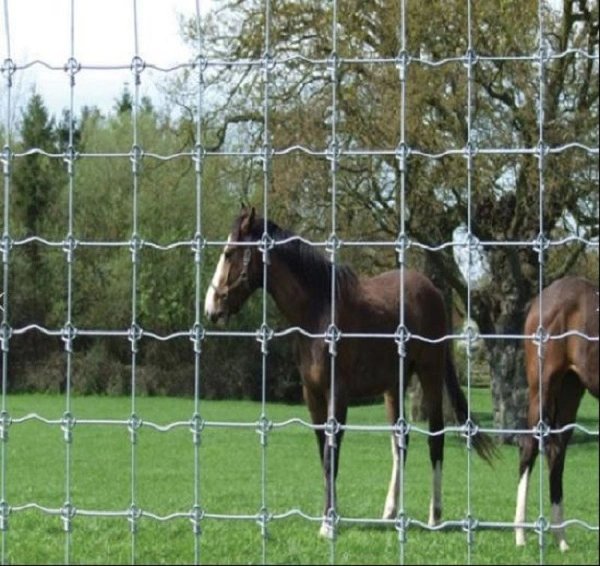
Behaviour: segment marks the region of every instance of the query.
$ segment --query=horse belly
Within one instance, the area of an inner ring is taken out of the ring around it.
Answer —
[[[380,395],[393,387],[397,387],[399,376],[399,361],[395,345],[381,345],[371,343],[379,341],[378,339],[368,341],[367,346],[356,353],[354,365],[348,368],[351,395],[355,397],[368,397]]]

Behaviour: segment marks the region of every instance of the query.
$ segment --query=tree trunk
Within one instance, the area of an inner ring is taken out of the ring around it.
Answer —
[[[492,408],[494,429],[523,429],[527,427],[527,386],[525,377],[524,352],[519,340],[495,340],[489,346],[489,353],[491,378]],[[499,442],[509,444],[518,444],[519,436],[513,433],[500,435]]]
[[[523,429],[527,427],[527,385],[525,376],[524,355],[522,340],[510,338],[493,338],[484,340],[490,367],[493,425],[497,429]],[[482,334],[513,335],[522,335],[526,306],[526,298],[530,293],[508,276],[502,283],[492,284],[490,289],[482,293],[475,293],[473,297],[474,316]],[[513,433],[499,434],[499,442],[509,444],[517,444],[519,436]]]

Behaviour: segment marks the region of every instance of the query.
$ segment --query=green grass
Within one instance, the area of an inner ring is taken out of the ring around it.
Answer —
[[[31,421],[11,424],[2,454],[6,503],[12,508],[3,537],[4,559],[12,563],[65,563],[67,544],[71,563],[130,563],[133,555],[137,563],[193,563],[195,537],[188,517],[162,521],[147,517],[139,519],[133,547],[129,521],[123,517],[87,517],[76,513],[69,538],[65,533],[62,519],[35,508],[18,509],[33,502],[49,509],[61,508],[66,498],[66,446],[60,426]],[[402,555],[395,529],[342,523],[335,545],[317,537],[319,524],[297,516],[269,522],[265,561],[278,564],[356,563],[463,564],[469,559],[466,534],[459,529],[431,532],[410,526]],[[205,427],[200,448],[200,503],[206,513],[254,515],[262,505],[262,452],[260,437],[254,429]],[[126,426],[76,425],[73,430],[70,473],[71,502],[77,510],[126,511],[131,503],[131,441]],[[160,516],[191,510],[194,500],[194,456],[192,436],[187,427],[161,432],[142,425],[135,446],[135,506]],[[320,466],[313,432],[302,426],[295,424],[269,431],[266,452],[266,506],[273,515],[297,508],[312,516],[320,516],[323,496]],[[348,432],[344,440],[338,483],[339,512],[343,517],[380,518],[392,467],[388,434],[384,433]],[[517,479],[518,452],[515,447],[501,447],[502,458],[492,469],[474,455],[471,459],[470,511],[479,521],[511,522],[513,518]],[[226,564],[263,562],[263,542],[259,526],[252,520],[230,521],[204,518],[199,539],[200,562]],[[577,432],[567,458],[565,477],[565,518],[577,518],[598,526],[598,443]],[[472,563],[501,564],[539,564],[540,552],[535,534],[529,532],[527,547],[515,548],[512,528],[477,531],[469,558]],[[450,432],[446,438],[443,493],[443,519],[463,520],[467,511],[467,452],[460,436]],[[405,509],[409,516],[426,522],[431,479],[426,437],[413,432],[405,471]],[[543,554],[545,564],[598,564],[598,533],[576,525],[566,528],[571,550],[563,556],[550,536]],[[140,398],[136,400],[136,414],[145,421],[162,425],[191,419],[194,404],[190,399]],[[74,397],[70,409],[76,419],[128,419],[132,411],[130,398]],[[6,409],[13,420],[34,412],[48,419],[60,419],[65,409],[65,397],[34,395],[9,395]],[[260,414],[260,404],[249,402],[200,402],[202,418],[209,421],[255,422]],[[349,424],[386,424],[382,405],[351,407]],[[267,405],[268,419],[278,422],[294,417],[308,418],[305,406]],[[586,394],[577,421],[596,431],[598,426],[598,403]],[[531,482],[528,520],[534,520],[539,512],[540,459]],[[483,422],[489,424],[490,390],[477,389],[472,392],[473,406],[482,411]],[[543,506],[548,517],[547,474],[543,463]]]

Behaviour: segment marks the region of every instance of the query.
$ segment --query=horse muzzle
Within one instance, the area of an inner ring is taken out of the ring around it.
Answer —
[[[224,310],[220,310],[218,311],[206,312],[206,315],[210,321],[218,326],[223,327],[227,324],[229,317],[229,313]]]

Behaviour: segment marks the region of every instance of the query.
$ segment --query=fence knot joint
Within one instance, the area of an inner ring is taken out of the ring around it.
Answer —
[[[409,423],[403,418],[399,418],[394,425],[393,429],[393,433],[396,439],[397,446],[401,450],[406,450],[407,446],[407,438],[411,428]]]
[[[189,336],[194,346],[194,352],[197,354],[201,353],[202,347],[202,341],[205,339],[206,333],[204,326],[197,322],[193,326],[190,330]]]
[[[409,525],[410,521],[407,517],[405,511],[399,511],[394,521],[394,527],[398,533],[399,542],[405,543],[407,539],[407,534],[406,532]]]
[[[69,58],[63,67],[63,70],[69,74],[71,87],[75,86],[75,76],[81,69],[81,64],[73,57],[69,57]]]
[[[341,429],[341,425],[339,421],[334,417],[336,416],[330,415],[324,425],[324,433],[327,438],[328,446],[332,448],[337,448],[336,437],[339,433]]]
[[[340,250],[342,246],[342,241],[334,231],[328,238],[326,244],[326,250],[330,255]]]
[[[4,145],[2,151],[1,157],[0,158],[2,162],[3,166],[3,173],[5,177],[10,177],[11,172],[10,168],[13,156],[13,153],[9,145]]]
[[[259,328],[256,333],[256,339],[261,345],[261,353],[265,356],[268,352],[268,343],[274,336],[274,331],[267,324],[263,322]]]
[[[7,322],[3,321],[0,325],[0,337],[1,349],[4,353],[9,351],[9,342],[12,336],[13,332],[12,328]]]
[[[405,49],[401,49],[395,59],[396,63],[395,64],[399,72],[400,80],[402,82],[404,82],[406,78],[406,72],[409,65],[411,61],[411,57]]]
[[[2,74],[6,76],[7,87],[10,88],[12,87],[12,76],[17,71],[17,67],[14,61],[10,58],[5,58],[2,64],[1,70]]]
[[[128,331],[128,339],[131,343],[131,351],[135,354],[138,350],[138,343],[143,336],[144,331],[139,325],[134,322],[131,326]]]
[[[400,356],[405,357],[407,353],[406,350],[406,345],[411,338],[411,334],[406,325],[402,324],[399,324],[394,334],[394,339],[396,343],[398,348],[398,352]]]
[[[128,520],[130,524],[130,531],[133,533],[137,532],[137,522],[142,516],[142,510],[140,509],[132,503],[130,506],[129,511]]]
[[[273,516],[268,510],[265,506],[262,506],[257,514],[256,518],[256,522],[259,526],[261,530],[261,534],[264,539],[267,535],[267,526],[268,522],[272,520]]]
[[[72,520],[76,514],[76,509],[71,503],[67,501],[63,505],[60,510],[60,516],[63,522],[63,530],[66,532],[72,532]]]
[[[479,426],[470,418],[467,418],[462,427],[462,436],[466,438],[466,444],[469,451],[472,447],[472,442],[474,437],[478,434],[479,430]]]
[[[194,505],[190,513],[190,522],[192,523],[193,529],[194,534],[197,536],[201,534],[201,526],[200,524],[203,519],[205,515],[205,511],[198,505]]]
[[[5,500],[0,500],[0,531],[8,531],[8,517],[11,513],[12,510]]]
[[[205,426],[205,421],[199,413],[195,412],[192,416],[190,423],[190,432],[192,433],[193,441],[194,445],[199,445],[201,441],[201,434]]]
[[[476,64],[478,63],[479,58],[475,50],[471,47],[469,47],[466,51],[463,60],[464,65],[467,67],[471,67]]]
[[[128,430],[130,434],[130,440],[133,445],[137,442],[137,431],[141,428],[143,424],[143,420],[134,413],[132,413],[130,418],[128,422]]]
[[[9,428],[12,423],[12,419],[7,411],[4,410],[0,412],[0,441],[5,442],[8,440],[8,434]]]
[[[135,82],[136,86],[140,84],[141,80],[140,77],[141,73],[146,69],[146,63],[140,56],[136,55],[132,58],[130,69],[135,77]]]
[[[269,431],[273,429],[273,422],[266,417],[266,415],[261,415],[257,422],[256,431],[260,437],[260,441],[262,446],[267,446],[267,435]]]
[[[270,261],[269,262],[268,252],[274,248],[274,240],[270,234],[266,231],[262,234],[259,246],[259,250],[262,254],[262,260],[264,264],[269,265]]]
[[[191,156],[193,161],[195,165],[195,174],[201,174],[203,169],[204,160],[206,155],[206,151],[201,143],[195,143],[193,151],[192,149]]]
[[[63,432],[64,441],[67,443],[72,443],[72,437],[73,429],[76,423],[76,420],[70,412],[66,411],[62,414],[61,423],[61,428]]]

